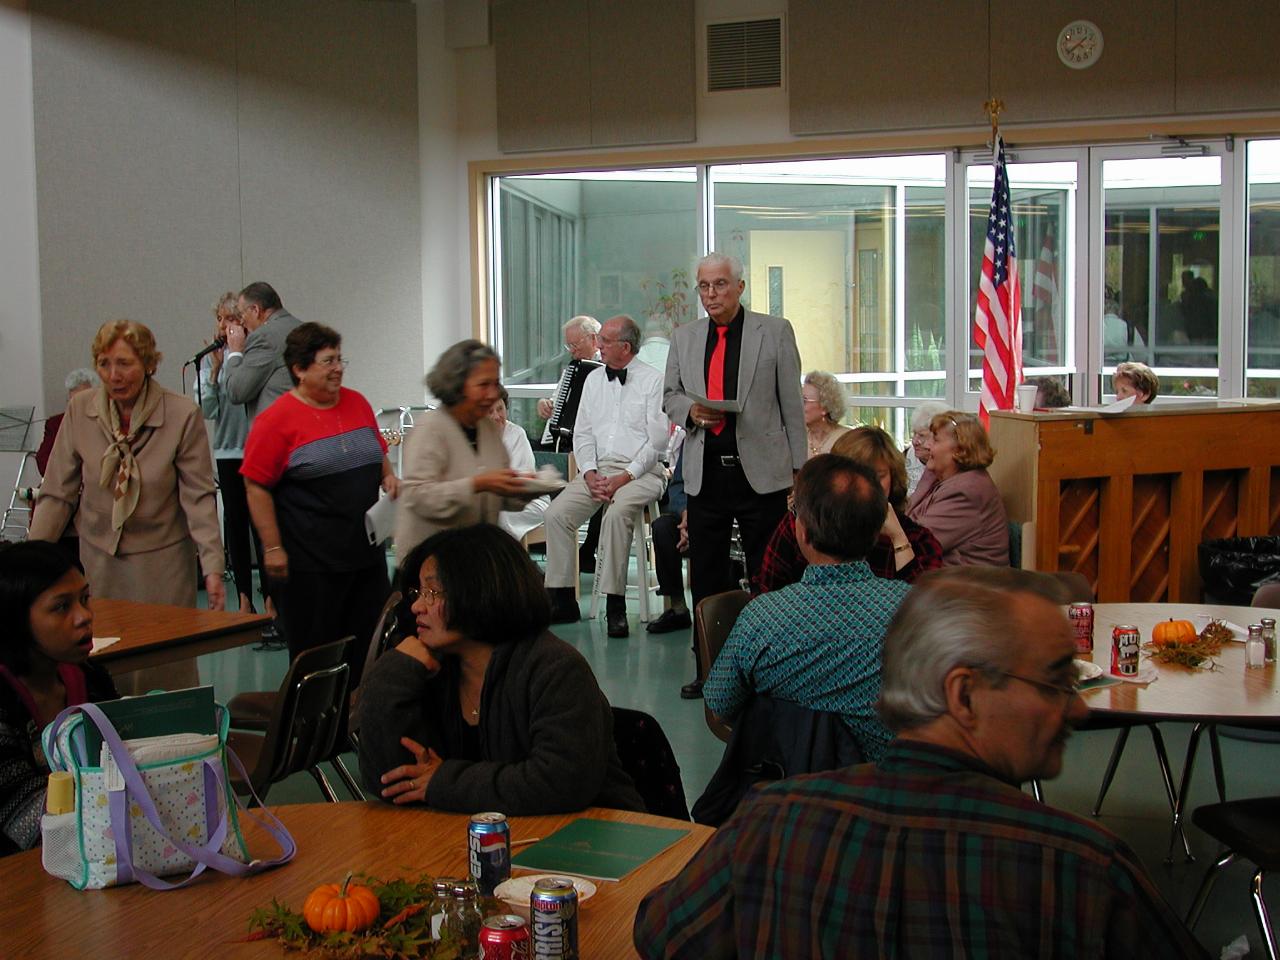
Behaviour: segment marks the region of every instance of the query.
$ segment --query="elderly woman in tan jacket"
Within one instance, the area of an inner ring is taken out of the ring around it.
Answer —
[[[513,471],[503,440],[502,429],[487,416],[501,397],[500,358],[490,347],[476,340],[464,340],[446,349],[426,378],[426,385],[443,406],[419,418],[404,442],[399,504],[395,534],[396,556],[403,558],[429,535],[446,528],[497,522],[499,511],[519,510],[539,493],[527,491],[528,476]]]
[[[197,591],[195,558],[198,550],[210,609],[224,609],[225,592],[222,579],[225,563],[219,531],[210,447],[200,411],[191,400],[161,387],[153,376],[162,357],[149,328],[130,320],[104,323],[93,340],[92,353],[101,386],[75,395],[69,403],[40,488],[30,538],[57,542],[73,514],[80,541],[80,558],[95,596],[194,607]]]

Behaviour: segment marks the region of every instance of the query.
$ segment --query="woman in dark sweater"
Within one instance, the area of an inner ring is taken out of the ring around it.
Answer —
[[[0,624],[6,632],[0,642],[0,856],[33,847],[39,842],[39,821],[43,810],[49,769],[40,744],[40,732],[66,706],[112,699],[118,695],[109,676],[100,668],[87,662],[92,643],[92,613],[89,606],[89,588],[82,573],[59,547],[47,542],[31,541],[0,548]]]
[[[538,570],[518,544],[495,525],[481,524],[438,532],[410,552],[400,568],[401,590],[410,601],[417,632],[379,658],[362,684],[358,720],[361,773],[370,787],[395,804],[422,802],[437,809],[471,813],[493,809],[513,816],[578,810],[594,805],[642,811],[645,807],[622,767],[613,741],[611,708],[585,659],[575,649],[547,631],[551,612]]]

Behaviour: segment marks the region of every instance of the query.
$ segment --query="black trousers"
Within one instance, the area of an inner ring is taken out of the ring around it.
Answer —
[[[216,466],[223,507],[223,532],[235,586],[238,593],[252,599],[252,563],[250,549],[250,533],[256,538],[256,531],[252,531],[244,481],[239,471],[243,461],[239,459],[216,459]]]
[[[652,522],[652,535],[659,595],[683,600],[684,593],[683,572],[683,558],[677,548],[679,537],[679,516],[674,514],[663,514]]]
[[[355,639],[349,648],[347,660],[351,668],[348,690],[354,690],[359,683],[368,646],[383,605],[391,592],[384,561],[376,565],[354,572],[311,572],[290,570],[288,581],[273,584],[273,597],[282,621],[291,660],[304,651],[354,634]]]
[[[704,463],[701,489],[698,495],[688,496],[688,516],[690,579],[693,608],[705,597],[738,588],[729,552],[733,521],[737,520],[749,578],[759,570],[768,541],[787,509],[787,489],[760,495],[752,489],[740,465],[724,466],[717,461]],[[698,677],[703,679],[709,665],[698,663]]]

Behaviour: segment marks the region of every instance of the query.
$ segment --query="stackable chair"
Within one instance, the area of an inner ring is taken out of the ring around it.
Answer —
[[[621,764],[633,781],[649,814],[687,821],[690,817],[679,767],[670,743],[656,718],[642,711],[613,707],[613,736]]]
[[[698,604],[694,613],[694,638],[704,670],[709,671],[728,637],[741,611],[751,599],[750,593],[745,590],[732,590],[704,598]],[[705,719],[710,730],[723,742],[729,742],[731,728],[719,719],[704,702]]]

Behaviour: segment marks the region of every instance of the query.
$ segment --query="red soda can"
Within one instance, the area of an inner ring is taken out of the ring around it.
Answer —
[[[479,935],[479,960],[529,960],[531,947],[530,931],[524,919],[517,915],[492,915],[485,919]]]
[[[1120,676],[1136,676],[1138,672],[1140,646],[1141,642],[1140,633],[1137,627],[1132,625],[1116,625],[1113,631],[1112,642],[1112,660],[1111,673]]]
[[[1068,615],[1073,628],[1076,652],[1092,654],[1094,648],[1093,639],[1094,613],[1092,604],[1088,602],[1078,602],[1070,604]]]

